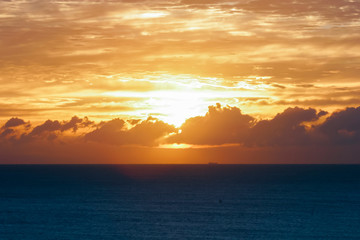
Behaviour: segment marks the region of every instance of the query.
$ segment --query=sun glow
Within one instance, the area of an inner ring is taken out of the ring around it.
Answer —
[[[183,149],[195,147],[193,145],[187,144],[163,144],[159,146],[158,147],[158,148],[173,149]]]
[[[195,91],[191,92],[167,92],[163,93],[160,97],[156,98],[150,98],[148,101],[149,105],[154,107],[155,114],[160,114],[159,118],[163,119],[166,122],[179,126],[188,118],[202,114],[207,109],[203,107],[206,106],[206,96],[198,96]]]
[[[126,97],[133,96],[143,98],[143,101],[139,102],[136,109],[130,115],[149,117],[147,116],[152,116],[158,118],[168,123],[173,124],[178,127],[188,118],[204,114],[206,112],[209,105],[213,104],[214,100],[210,100],[213,96],[207,92],[202,93],[195,90],[189,91],[165,90],[163,91],[152,91],[144,93],[118,92],[108,92],[106,95],[118,97]]]
[[[188,118],[203,115],[207,112],[208,106],[220,103],[223,105],[239,104],[239,98],[257,98],[268,96],[268,90],[271,86],[261,81],[268,78],[262,77],[247,77],[244,79],[236,79],[236,81],[228,85],[224,79],[212,77],[213,78],[188,75],[157,74],[159,75],[149,75],[136,78],[129,78],[122,76],[111,76],[112,82],[115,78],[125,88],[129,89],[133,86],[139,87],[143,87],[144,91],[136,91],[122,90],[102,92],[103,96],[121,99],[128,98],[137,98],[136,104],[132,104],[133,109],[124,115],[133,116],[138,116],[142,118],[146,118],[152,116],[178,127]]]

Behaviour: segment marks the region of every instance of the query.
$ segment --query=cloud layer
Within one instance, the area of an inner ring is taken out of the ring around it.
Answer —
[[[220,1],[179,0],[175,1],[109,1],[39,1],[25,0],[21,1],[0,1],[0,110],[0,119],[4,120],[14,116],[39,120],[45,117],[52,119],[58,116],[63,119],[76,115],[87,116],[97,120],[109,119],[109,115],[146,118],[150,114],[156,113],[161,119],[169,122],[171,113],[167,109],[174,103],[186,98],[186,94],[174,100],[174,92],[194,90],[199,98],[192,103],[197,105],[193,113],[186,117],[195,116],[217,102],[239,107],[247,112],[269,117],[282,110],[293,106],[320,108],[330,111],[341,108],[359,106],[360,85],[358,81],[360,49],[360,4],[358,0],[268,1],[264,0]]]
[[[101,158],[131,162],[156,161],[202,161],[226,159],[230,162],[279,161],[289,155],[294,161],[333,162],[353,161],[359,148],[360,62],[360,2],[356,0],[267,1],[261,0],[222,1],[218,0],[137,0],[35,1],[31,0],[15,1],[0,1],[0,130],[0,161],[35,161],[39,159],[75,162],[85,158],[98,163]],[[193,147],[184,149],[164,149],[170,145]]]
[[[46,148],[68,148],[69,154],[73,157],[80,155],[84,155],[88,146],[93,146],[105,155],[110,153],[108,149],[123,151],[121,156],[114,155],[112,159],[118,159],[119,163],[123,161],[132,163],[130,155],[137,151],[144,153],[143,158],[157,158],[162,159],[169,154],[177,151],[183,155],[191,154],[192,158],[197,155],[202,160],[215,150],[219,151],[211,158],[225,156],[233,159],[242,154],[258,154],[266,152],[273,152],[274,156],[267,156],[263,154],[261,158],[257,156],[258,161],[274,163],[273,157],[285,153],[292,154],[300,151],[304,151],[314,155],[313,163],[342,162],[354,161],[353,153],[359,149],[360,139],[360,107],[354,108],[348,108],[331,113],[316,110],[311,108],[305,109],[297,107],[287,109],[271,119],[263,120],[242,113],[239,108],[217,105],[209,107],[208,111],[205,115],[187,119],[183,125],[177,128],[155,118],[149,118],[145,120],[125,120],[117,118],[106,122],[95,123],[85,118],[73,117],[70,121],[47,120],[42,124],[35,126],[18,118],[11,118],[1,127],[0,136],[1,150],[7,158],[22,159],[47,156],[58,157],[58,153],[64,157],[64,152],[47,152]],[[321,152],[338,150],[332,158],[319,157],[316,149]],[[191,148],[165,150],[172,144],[185,144]],[[17,148],[24,150],[20,152],[12,152],[8,150]],[[95,162],[102,163],[103,159],[97,158]],[[337,161],[333,159],[334,156],[340,156]],[[33,153],[34,149],[43,149]],[[308,163],[309,159],[302,159]],[[165,155],[162,151],[168,151]],[[163,146],[167,146],[164,150]]]

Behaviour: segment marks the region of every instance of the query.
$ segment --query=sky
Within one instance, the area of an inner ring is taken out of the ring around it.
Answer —
[[[0,163],[205,163],[212,161],[223,163],[359,163],[356,157],[360,150],[360,0],[307,0],[303,1],[257,0],[179,0],[171,1],[121,0],[87,0],[77,1],[59,0],[43,1],[21,0],[1,0],[0,5],[0,144]]]

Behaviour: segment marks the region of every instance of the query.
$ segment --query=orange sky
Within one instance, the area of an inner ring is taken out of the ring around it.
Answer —
[[[102,1],[91,0],[77,1],[56,0],[52,1],[22,1],[0,1],[0,135],[1,150],[6,153],[6,160],[30,158],[34,160],[53,155],[40,150],[45,144],[61,155],[61,144],[69,145],[74,157],[85,149],[88,144],[101,144],[94,147],[109,155],[108,162],[143,162],[143,155],[155,163],[162,155],[161,162],[194,162],[207,162],[210,156],[218,156],[211,160],[221,162],[222,156],[227,156],[225,162],[267,162],[263,159],[272,151],[270,162],[282,162],[275,157],[282,153],[277,148],[286,146],[296,152],[307,142],[309,155],[314,152],[313,147],[339,149],[337,162],[344,158],[351,162],[350,151],[342,150],[350,145],[356,150],[360,134],[358,116],[360,101],[360,0],[316,0],[312,1],[250,0],[228,1],[208,0],[148,1],[144,0]],[[131,154],[134,147],[142,149],[138,158]],[[169,157],[161,151],[177,152]],[[22,149],[16,156],[10,150]],[[181,158],[181,152],[194,155]],[[216,148],[221,154],[211,154]],[[101,163],[99,156],[92,161]],[[118,161],[120,155],[127,156]]]

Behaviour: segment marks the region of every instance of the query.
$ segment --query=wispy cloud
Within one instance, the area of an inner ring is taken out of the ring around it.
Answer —
[[[161,120],[179,126],[186,118],[195,117],[217,102],[239,107],[247,114],[269,118],[289,107],[295,106],[320,108],[330,111],[342,108],[358,106],[359,85],[360,31],[360,3],[356,1],[339,0],[329,1],[320,0],[308,1],[219,1],[215,0],[151,1],[142,0],[132,1],[0,1],[0,116],[2,122],[14,116],[27,118],[35,121],[57,117],[65,119],[75,115],[81,117],[88,116],[96,120],[108,120],[115,117],[147,119],[151,115],[156,115]]]

